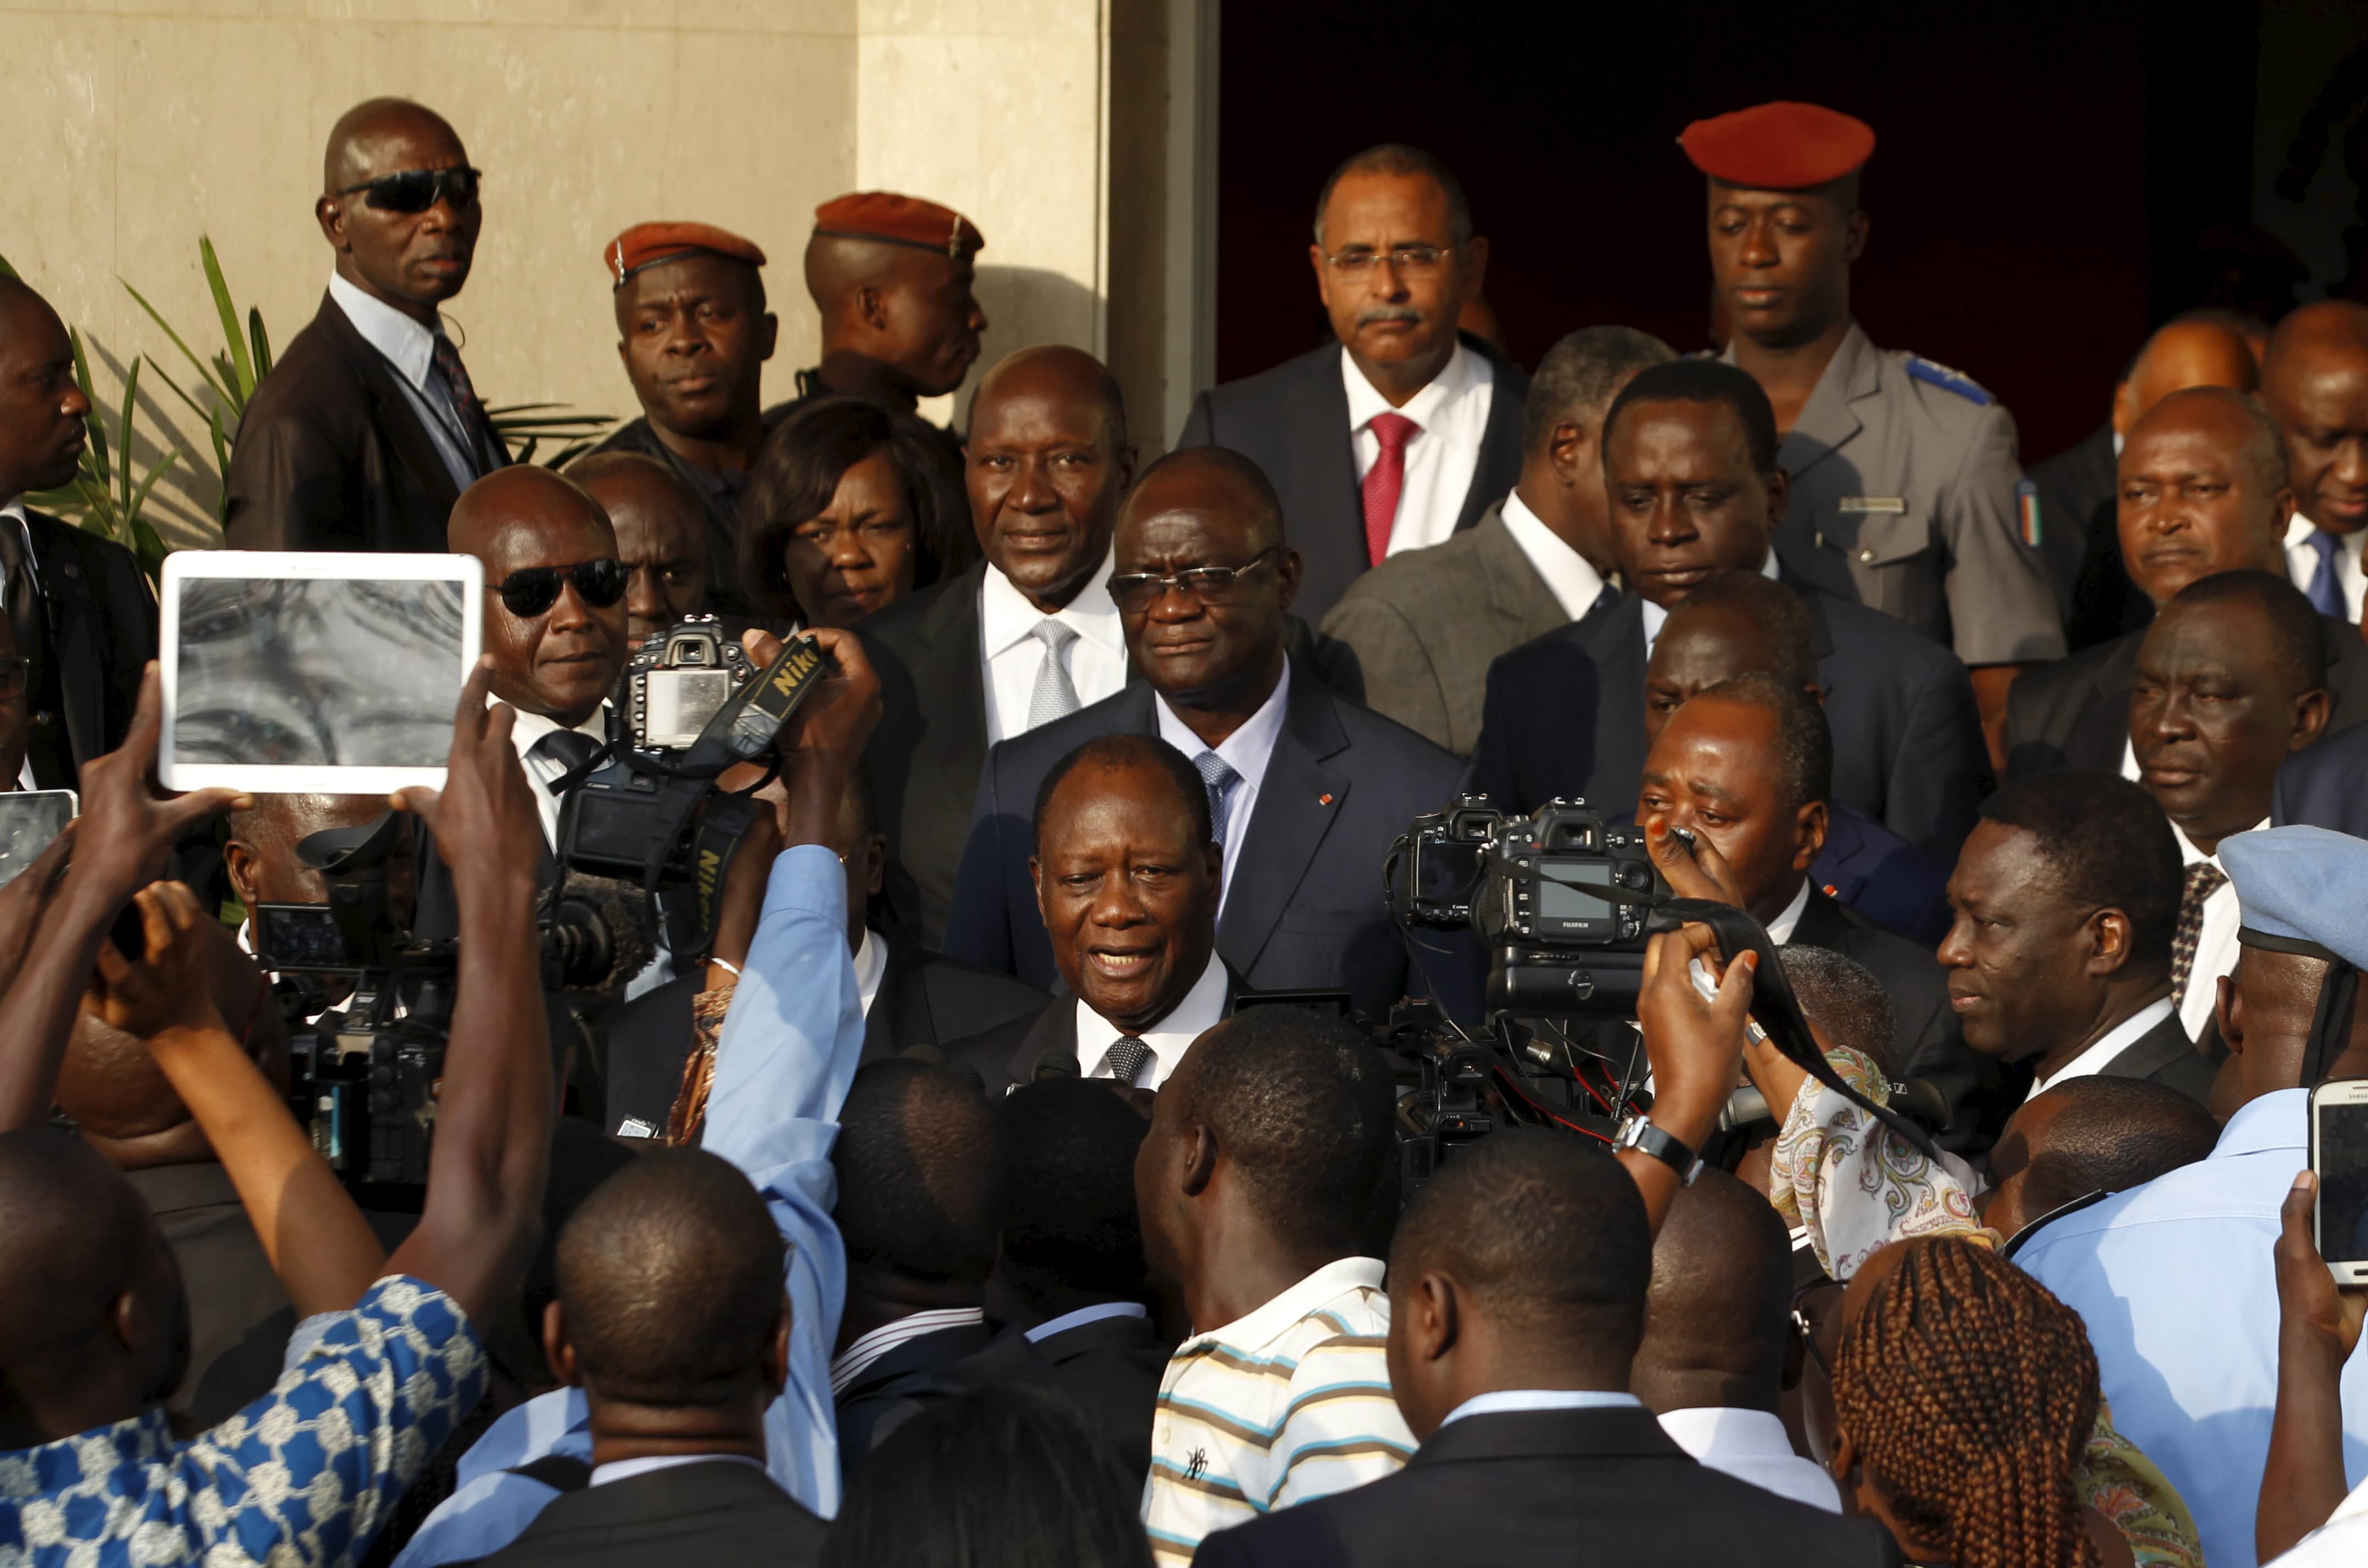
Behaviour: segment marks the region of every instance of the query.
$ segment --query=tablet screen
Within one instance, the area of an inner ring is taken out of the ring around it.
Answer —
[[[178,586],[176,684],[169,761],[178,767],[441,768],[449,753],[463,668],[463,584],[450,579],[402,578],[188,576]]]

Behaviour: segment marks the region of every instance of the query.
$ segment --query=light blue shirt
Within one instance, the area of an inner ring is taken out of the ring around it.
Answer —
[[[761,919],[721,1032],[702,1146],[746,1171],[763,1197],[789,1249],[785,1276],[792,1313],[787,1386],[767,1412],[768,1473],[784,1491],[824,1518],[834,1517],[840,1500],[840,1474],[829,1369],[848,1283],[844,1249],[831,1212],[837,1196],[831,1153],[840,1112],[861,1051],[865,1026],[846,930],[844,870],[832,850],[801,845],[783,851],[772,869]],[[457,1464],[455,1493],[431,1514],[397,1561],[397,1568],[421,1568],[487,1555],[512,1541],[555,1494],[549,1487],[507,1471],[554,1453],[590,1461],[588,1418],[582,1392],[569,1388],[541,1396],[503,1415]]]
[[[2082,1317],[2095,1351],[2114,1425],[2157,1465],[2188,1504],[2211,1568],[2254,1568],[2254,1521],[2275,1403],[2279,1316],[2272,1260],[2283,1202],[2307,1159],[2306,1092],[2297,1088],[2256,1098],[2232,1117],[2211,1157],[2049,1224],[2024,1245],[2016,1261]],[[2345,1466],[2350,1484],[2368,1476],[2368,1357],[2353,1357],[2342,1371]]]

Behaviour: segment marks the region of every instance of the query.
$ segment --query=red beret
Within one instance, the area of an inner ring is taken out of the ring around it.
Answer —
[[[924,199],[888,192],[862,192],[841,196],[816,208],[814,235],[865,240],[909,246],[960,258],[984,248],[984,236],[968,219],[950,209]]]
[[[716,227],[696,222],[657,222],[633,225],[619,235],[605,248],[602,258],[619,289],[633,275],[649,267],[687,255],[712,254],[760,267],[766,264],[765,253],[754,243]]]
[[[1677,139],[1689,158],[1702,172],[1730,186],[1759,189],[1804,189],[1841,177],[1861,167],[1875,148],[1874,131],[1858,119],[1817,105],[1778,101],[1693,122]]]

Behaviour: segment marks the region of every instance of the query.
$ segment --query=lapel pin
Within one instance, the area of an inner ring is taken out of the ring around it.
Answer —
[[[1329,792],[1319,794],[1319,804],[1328,806],[1332,803],[1334,797]]]

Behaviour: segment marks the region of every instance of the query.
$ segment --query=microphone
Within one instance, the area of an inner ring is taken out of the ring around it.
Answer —
[[[646,968],[657,954],[648,901],[638,887],[623,881],[577,873],[568,876],[542,939],[547,963],[557,969],[559,987],[573,991],[602,991],[619,987]]]
[[[1065,1078],[1077,1078],[1082,1076],[1074,1047],[1055,1045],[1048,1048],[1037,1057],[1030,1075],[1032,1082],[1042,1082]]]

